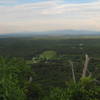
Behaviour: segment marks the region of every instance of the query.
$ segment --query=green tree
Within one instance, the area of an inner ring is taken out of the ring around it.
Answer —
[[[31,80],[29,80],[31,76],[31,79],[34,75],[34,74],[30,66],[27,65],[25,60],[23,59],[10,58],[6,58],[0,57],[0,100],[25,100],[27,95],[25,94],[24,89],[26,83],[30,81]]]
[[[26,96],[25,93],[24,93],[22,88],[20,88],[16,82],[14,82],[8,78],[6,79],[4,79],[0,81],[0,100],[26,100]]]

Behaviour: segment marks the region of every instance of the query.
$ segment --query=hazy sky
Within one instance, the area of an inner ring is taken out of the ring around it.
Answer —
[[[6,33],[25,32],[29,32],[40,31],[59,30],[67,29],[88,30],[93,30],[100,31],[100,0],[0,0],[0,33]]]

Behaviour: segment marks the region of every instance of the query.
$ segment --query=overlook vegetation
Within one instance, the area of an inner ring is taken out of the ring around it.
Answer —
[[[9,38],[5,39],[0,39],[0,92],[0,100],[100,100],[100,47],[100,40],[98,39],[60,39],[56,40],[49,39],[45,40],[45,39],[40,40],[42,39],[22,38],[14,38],[10,39]],[[86,53],[88,55],[85,57]]]

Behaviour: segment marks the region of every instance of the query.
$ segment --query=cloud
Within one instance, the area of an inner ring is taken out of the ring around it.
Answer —
[[[62,29],[77,29],[94,30],[100,30],[99,26],[100,26],[100,5],[100,0],[94,1],[96,2],[80,3],[64,3],[64,1],[60,0],[47,0],[43,2],[27,3],[17,5],[9,6],[11,5],[7,6],[3,5],[4,6],[0,6],[0,33],[5,33],[20,32],[24,32],[41,31],[53,30]],[[8,0],[11,2],[13,0]],[[0,1],[4,1],[2,0],[0,0]]]
[[[0,4],[12,4],[17,2],[17,0],[0,0]]]

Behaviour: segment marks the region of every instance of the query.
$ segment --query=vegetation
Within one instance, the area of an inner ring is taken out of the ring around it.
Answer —
[[[57,58],[57,55],[55,51],[46,51],[42,53],[39,57],[40,59],[47,60],[52,60]]]
[[[26,91],[30,90],[29,89],[27,86],[30,82],[29,78],[30,79],[31,76],[33,79],[34,73],[32,71],[31,67],[27,65],[25,61],[22,59],[18,59],[14,58],[10,59],[11,58],[5,58],[1,57],[0,60],[0,100],[26,100],[26,99],[28,95],[26,95]]]
[[[46,63],[50,61],[57,60],[58,58],[57,57],[57,53],[54,51],[44,51],[43,53],[38,56],[40,57],[34,57],[32,58],[32,62],[35,63],[45,62]]]
[[[100,100],[100,63],[99,65],[100,59],[100,40],[98,39],[47,39],[43,39],[21,38],[8,38],[6,39],[0,39],[0,92],[0,100]],[[85,56],[86,52],[89,56],[89,60],[85,60]]]
[[[76,83],[70,83],[67,88],[54,88],[50,91],[49,95],[44,97],[43,100],[100,100],[100,94],[99,96],[100,92],[100,86],[98,90],[98,86],[96,86],[91,78],[85,78],[79,81],[79,82],[75,84]]]

